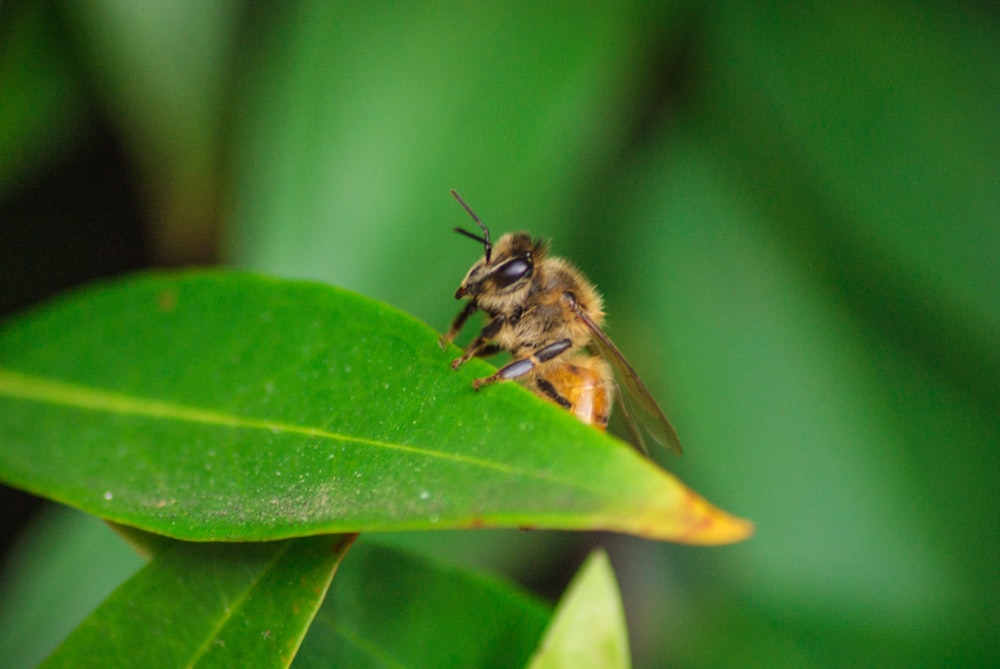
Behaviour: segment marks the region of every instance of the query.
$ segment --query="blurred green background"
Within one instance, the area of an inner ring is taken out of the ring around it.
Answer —
[[[992,3],[516,3],[507,5],[298,2],[81,0],[0,3],[0,309],[8,314],[73,285],[142,267],[215,263],[336,284],[394,304],[443,331],[458,307],[452,292],[481,249],[450,230],[472,224],[447,191],[456,187],[496,234],[521,228],[552,239],[555,253],[572,258],[606,294],[610,332],[665,406],[688,451],[682,459],[656,456],[695,490],[759,526],[752,541],[723,549],[697,549],[596,534],[485,532],[414,534],[389,539],[457,563],[508,574],[551,597],[561,590],[592,544],[606,545],[623,586],[636,666],[989,666],[1000,662],[1000,523],[1000,14]],[[4,490],[4,531],[23,535],[3,590],[28,588],[54,550],[23,522],[30,499]],[[43,515],[49,539],[76,569],[97,569],[76,517]],[[126,553],[123,563],[100,559],[113,584],[136,567]],[[67,572],[58,601],[70,601],[72,587],[101,579]],[[97,554],[120,554],[109,532],[95,543]]]

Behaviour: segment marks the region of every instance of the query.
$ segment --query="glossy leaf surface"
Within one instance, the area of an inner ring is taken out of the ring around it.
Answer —
[[[88,289],[8,323],[0,336],[0,474],[4,481],[125,525],[188,540],[262,540],[332,532],[496,526],[615,530],[653,538],[696,543],[724,543],[747,537],[750,525],[715,509],[649,460],[511,383],[473,392],[470,381],[490,368],[477,361],[454,373],[432,330],[391,308],[327,286],[223,273],[148,275]]]
[[[241,544],[175,542],[111,595],[41,666],[45,667],[118,666],[230,667],[235,666],[286,667],[290,664],[324,596],[334,572],[352,540],[341,536],[321,536],[280,542]]]

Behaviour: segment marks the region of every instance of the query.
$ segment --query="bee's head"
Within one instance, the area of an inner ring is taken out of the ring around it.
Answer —
[[[504,234],[495,246],[491,243],[489,230],[453,189],[452,194],[462,205],[483,231],[483,237],[456,227],[457,232],[484,244],[484,256],[472,266],[455,294],[456,300],[468,296],[482,300],[492,297],[508,298],[527,289],[534,272],[535,263],[546,253],[546,246],[541,240],[532,240],[528,234],[523,232]]]

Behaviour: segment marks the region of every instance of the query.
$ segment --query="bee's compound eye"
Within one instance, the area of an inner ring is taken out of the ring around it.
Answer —
[[[521,257],[522,258],[515,258],[503,264],[494,271],[493,278],[499,288],[503,288],[509,286],[528,275],[532,271],[533,265],[529,259]]]

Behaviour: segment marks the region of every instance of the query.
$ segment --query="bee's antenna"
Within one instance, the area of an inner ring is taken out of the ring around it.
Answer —
[[[484,232],[484,237],[480,237],[461,228],[455,228],[455,231],[480,242],[484,244],[486,264],[489,264],[491,258],[492,246],[489,229],[483,224],[479,218],[469,206],[454,189],[451,189],[451,193]]]

